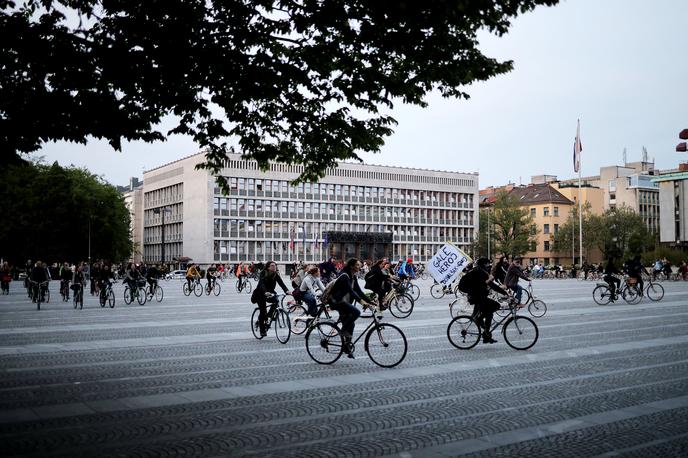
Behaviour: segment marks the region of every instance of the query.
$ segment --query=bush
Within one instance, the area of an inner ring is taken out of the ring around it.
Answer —
[[[679,265],[681,261],[688,260],[688,252],[687,252],[666,247],[659,247],[654,250],[645,252],[642,255],[642,260],[645,265],[651,265],[658,259],[667,258],[673,266]]]

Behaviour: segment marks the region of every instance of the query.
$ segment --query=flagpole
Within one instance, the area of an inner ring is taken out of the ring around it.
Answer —
[[[579,246],[580,264],[582,269],[583,260],[582,237],[583,237],[582,226],[582,209],[581,186],[581,177],[582,163],[580,151],[581,149],[580,143],[579,120],[578,123],[578,131],[577,140],[579,152],[578,183],[579,196],[578,200],[579,206]]]

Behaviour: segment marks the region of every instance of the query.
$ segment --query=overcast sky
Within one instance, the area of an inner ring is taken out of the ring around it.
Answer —
[[[675,152],[679,130],[688,127],[688,0],[567,0],[552,8],[541,7],[516,19],[509,34],[499,38],[487,34],[481,35],[481,49],[490,57],[514,60],[515,71],[468,88],[471,100],[444,99],[435,93],[428,96],[429,107],[424,109],[398,104],[392,112],[399,124],[379,154],[363,156],[367,163],[480,173],[480,187],[510,182],[528,183],[531,175],[552,174],[564,178],[573,177],[572,150],[577,118],[581,120],[583,175],[598,174],[600,166],[621,164],[623,148],[627,148],[629,162],[639,160],[644,145],[659,168],[673,168],[688,155]],[[84,166],[114,184],[126,184],[130,176],[142,177],[142,171],[197,152],[197,148],[189,138],[174,135],[165,142],[150,144],[139,142],[125,144],[122,152],[116,152],[105,142],[91,141],[85,146],[61,142],[48,144],[39,152],[47,161]]]

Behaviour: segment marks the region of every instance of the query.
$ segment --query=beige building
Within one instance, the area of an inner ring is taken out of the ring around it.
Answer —
[[[661,212],[660,231],[660,242],[665,243],[673,247],[685,249],[688,245],[688,170],[679,170],[681,169],[664,172],[658,177],[654,178],[654,182],[659,185],[659,196]]]
[[[223,195],[216,185],[214,176],[207,170],[196,170],[196,165],[204,161],[204,155],[200,153],[145,172],[143,192],[143,252],[145,262],[158,262],[162,255],[162,215],[165,214],[165,257],[167,262],[183,256],[192,258],[197,263],[250,261],[261,262],[269,260],[285,263],[298,261],[319,262],[330,256],[345,258],[353,256],[369,259],[385,256],[394,258],[410,256],[421,262],[428,261],[444,242],[450,241],[469,252],[478,226],[478,177],[476,173],[462,173],[347,163],[340,163],[337,168],[329,170],[320,183],[290,184],[303,171],[300,165],[271,164],[268,171],[259,170],[256,162],[243,160],[240,155],[230,155],[221,173],[230,185],[230,195]]]

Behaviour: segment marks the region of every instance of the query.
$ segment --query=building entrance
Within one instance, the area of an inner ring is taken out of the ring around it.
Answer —
[[[366,232],[351,232],[329,231],[325,233],[328,241],[328,257],[333,257],[345,261],[350,258],[355,257],[363,261],[368,260],[376,260],[390,255],[392,246],[392,233]]]

